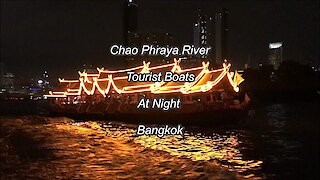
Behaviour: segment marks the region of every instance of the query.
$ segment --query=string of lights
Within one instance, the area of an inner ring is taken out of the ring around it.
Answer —
[[[126,69],[110,71],[103,68],[97,68],[98,73],[88,73],[85,71],[79,73],[79,80],[66,80],[63,78],[59,78],[59,83],[66,83],[67,88],[62,91],[50,91],[46,97],[61,98],[69,96],[79,96],[84,93],[88,95],[100,94],[104,97],[110,93],[115,92],[119,94],[126,94],[144,92],[149,92],[155,94],[176,93],[189,94],[209,91],[220,82],[226,76],[235,93],[239,91],[238,85],[244,80],[237,72],[230,72],[231,63],[223,62],[223,68],[209,71],[209,62],[202,62],[202,67],[198,67],[186,69],[182,69],[180,66],[181,59],[174,59],[174,63],[150,67],[150,63],[143,62],[142,66]],[[190,72],[195,72],[200,71],[196,76],[194,82],[164,82],[163,80],[159,82],[137,82],[132,85],[127,80],[128,76],[123,74],[127,72],[136,71],[142,74],[151,72],[153,70],[160,70],[166,68],[171,68],[171,72],[175,73]],[[220,73],[214,77],[213,73]]]

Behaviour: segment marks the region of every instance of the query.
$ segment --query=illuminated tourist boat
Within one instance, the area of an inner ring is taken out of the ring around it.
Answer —
[[[90,73],[86,71],[79,72],[79,79],[71,80],[59,79],[60,85],[55,91],[50,91],[48,95],[45,95],[52,103],[51,111],[53,112],[77,115],[99,114],[108,117],[124,120],[134,119],[141,121],[144,119],[149,122],[157,118],[162,119],[161,122],[165,120],[172,122],[172,119],[177,120],[183,120],[194,116],[197,119],[202,118],[211,120],[214,116],[215,122],[217,119],[226,120],[228,115],[232,119],[238,118],[240,112],[244,112],[248,104],[248,97],[242,102],[234,98],[239,90],[238,86],[244,79],[236,72],[230,72],[231,64],[225,61],[220,69],[209,69],[209,62],[201,62],[203,66],[185,69],[180,66],[181,59],[174,59],[173,63],[157,66],[153,66],[149,63],[144,62],[141,66],[120,70],[109,70],[102,68],[97,68],[96,73]],[[169,71],[178,74],[189,72],[195,74],[194,82],[134,82],[128,81],[128,72],[135,72],[139,74],[150,73],[168,72]],[[181,107],[178,109],[170,109],[166,111],[162,109],[147,109],[137,108],[137,104],[141,98],[157,99],[159,98],[168,99],[172,98],[181,99]]]

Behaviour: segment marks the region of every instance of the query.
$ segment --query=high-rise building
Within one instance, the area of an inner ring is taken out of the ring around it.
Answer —
[[[209,19],[206,15],[202,14],[200,10],[199,10],[196,21],[193,26],[193,43],[196,48],[201,47],[212,47],[213,45],[212,41],[210,41],[212,38],[212,27],[211,29],[213,22],[212,24],[212,19],[210,16]],[[206,58],[211,55],[210,54],[210,52],[208,56],[205,55],[197,57],[198,58]]]
[[[130,45],[141,48],[144,45],[152,45],[155,47],[171,47],[175,45],[175,41],[173,37],[170,33],[166,32],[156,31],[148,31],[144,32],[140,32],[133,34],[135,35],[130,36],[128,41]],[[126,60],[127,66],[133,66],[140,65],[142,61],[148,59],[153,65],[158,64],[163,64],[169,61],[171,62],[173,57],[169,56],[170,57],[165,57],[161,55],[150,56],[142,55],[140,56],[135,56],[127,57]]]
[[[5,71],[4,73],[4,63],[2,62],[0,62],[0,87],[2,87],[3,83],[3,79],[4,75]]]
[[[15,77],[13,73],[7,72],[6,71],[4,65],[4,63],[2,62],[0,62],[0,76],[1,74],[0,81],[0,93],[5,92],[9,92],[14,90],[15,86]]]
[[[198,17],[196,23],[194,25],[194,43],[195,47],[202,47],[207,45],[207,33],[206,20],[206,16],[199,14],[198,13]]]
[[[215,21],[215,57],[216,63],[221,64],[222,64],[224,60],[228,60],[229,59],[228,48],[228,18],[229,12],[225,9],[222,10],[217,13],[216,12]]]
[[[272,65],[275,70],[277,70],[282,62],[283,60],[283,43],[281,42],[272,42],[274,43],[269,43],[269,54],[268,61],[269,59],[269,64]]]
[[[15,83],[14,82],[15,77],[14,74],[10,73],[9,74],[8,72],[4,74],[2,79],[2,83],[3,87],[5,90],[6,91],[10,92],[10,91],[14,90]]]
[[[124,45],[126,46],[130,46],[129,41],[129,36],[131,36],[137,32],[138,26],[138,5],[136,1],[137,0],[125,0],[124,15],[124,25],[123,29],[124,37]]]

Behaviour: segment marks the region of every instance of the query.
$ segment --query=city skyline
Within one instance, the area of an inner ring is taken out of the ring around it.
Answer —
[[[13,2],[1,1],[1,60],[6,66],[6,70],[19,76],[23,75],[33,77],[46,69],[54,77],[64,72],[66,77],[81,68],[83,64],[91,64],[95,66],[118,67],[123,65],[121,57],[111,57],[108,48],[113,44],[123,44],[123,25],[124,1],[79,1],[58,2],[50,1],[45,2],[37,1]],[[267,63],[268,53],[268,43],[279,41],[284,42],[284,60],[292,59],[305,64],[310,62],[318,63],[319,55],[318,51],[319,45],[318,39],[319,29],[318,25],[319,19],[317,9],[317,2],[311,2],[304,3],[296,1],[291,3],[287,1],[275,2],[270,1],[260,2],[245,1],[240,3],[236,2],[219,2],[203,1],[199,2],[187,1],[183,4],[179,1],[170,1],[170,5],[165,1],[153,1],[153,3],[145,1],[138,1],[138,32],[156,30],[171,33],[179,45],[193,43],[193,27],[199,8],[203,11],[206,16],[213,17],[220,8],[227,8],[229,12],[228,24],[230,28],[228,36],[228,50],[231,62],[237,67],[242,67],[251,58],[256,65],[260,62]],[[34,71],[40,68],[39,72]]]

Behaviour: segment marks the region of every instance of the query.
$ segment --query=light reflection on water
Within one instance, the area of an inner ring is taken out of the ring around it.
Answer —
[[[168,152],[172,155],[183,158],[189,158],[195,161],[201,161],[216,160],[231,171],[235,171],[247,177],[258,177],[274,179],[298,179],[313,179],[318,174],[311,168],[317,165],[315,160],[318,156],[319,148],[313,144],[317,142],[319,122],[319,105],[311,103],[297,104],[273,104],[256,107],[255,116],[251,121],[246,124],[247,127],[240,130],[229,129],[225,130],[218,128],[209,133],[203,129],[198,130],[202,133],[193,133],[194,131],[186,131],[185,136],[167,136],[160,138],[153,136],[135,136],[135,126],[130,126],[126,124],[109,123],[101,122],[87,122],[88,126],[95,128],[107,133],[110,137],[127,139],[132,141],[145,147]]]
[[[259,169],[262,161],[244,160],[241,153],[238,148],[239,141],[236,135],[222,136],[215,134],[212,136],[202,136],[201,134],[193,135],[187,133],[184,138],[180,137],[176,137],[170,136],[164,138],[160,138],[153,136],[143,136],[139,137],[134,140],[137,143],[141,144],[142,146],[149,147],[153,149],[162,150],[166,151],[173,155],[180,157],[186,157],[196,161],[201,160],[210,160],[214,159],[220,161],[222,165],[226,167],[230,170],[235,170],[240,173],[250,170],[251,171]]]
[[[105,132],[108,137],[119,138],[122,140],[130,140],[144,147],[167,152],[175,156],[183,158],[189,158],[195,161],[201,161],[216,160],[221,163],[221,165],[232,171],[235,171],[248,177],[253,177],[261,169],[262,161],[256,160],[245,159],[240,151],[239,143],[242,143],[238,138],[239,134],[232,132],[228,132],[222,135],[215,133],[209,136],[201,133],[194,133],[185,131],[184,137],[182,136],[165,136],[161,138],[154,136],[136,136],[136,130],[133,126],[129,127],[123,124],[90,121],[88,122],[75,122],[70,124],[73,125],[92,129]]]
[[[185,136],[168,136],[161,138],[154,136],[136,136],[136,125],[95,121],[77,122],[71,119],[60,117],[27,116],[19,117],[2,117],[0,123],[1,131],[0,135],[1,151],[1,173],[5,172],[5,179],[18,179],[25,176],[31,179],[46,179],[50,177],[66,179],[62,177],[73,177],[77,179],[102,179],[120,177],[124,179],[139,177],[144,180],[146,176],[156,179],[169,175],[175,179],[181,179],[205,177],[217,177],[215,179],[230,179],[235,173],[221,169],[220,165],[251,179],[267,178],[272,179],[319,179],[318,168],[319,149],[317,145],[319,134],[319,105],[312,103],[298,104],[273,104],[256,107],[255,117],[244,126],[239,126],[237,130],[230,128],[225,129],[217,127],[213,128],[200,128],[188,127]],[[149,151],[148,148],[162,151]],[[173,156],[167,156],[169,152]]]

